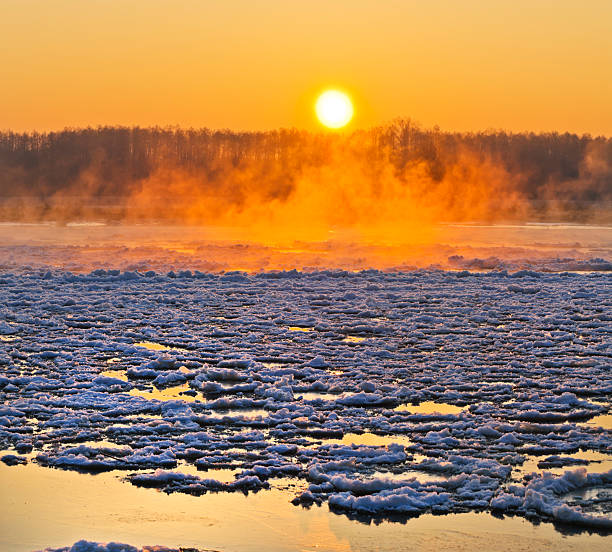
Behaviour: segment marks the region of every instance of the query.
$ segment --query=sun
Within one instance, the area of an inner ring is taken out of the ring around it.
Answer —
[[[335,90],[327,90],[320,95],[316,101],[315,110],[318,118],[321,123],[328,128],[337,129],[343,127],[349,123],[353,116],[353,106],[351,100],[345,93]]]

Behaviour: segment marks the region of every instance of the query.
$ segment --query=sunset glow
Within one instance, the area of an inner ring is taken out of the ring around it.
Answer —
[[[492,127],[516,131],[547,131],[612,134],[612,111],[610,107],[612,52],[612,3],[607,0],[577,1],[504,2],[492,9],[490,0],[376,3],[352,0],[289,2],[279,0],[208,2],[156,0],[148,2],[56,0],[2,0],[0,10],[0,46],[4,86],[0,90],[0,105],[11,107],[3,110],[0,128],[41,131],[92,125],[184,126],[253,130],[296,127],[314,130],[320,127],[312,107],[318,93],[335,82],[348,90],[355,106],[354,126],[365,127],[386,123],[396,117],[411,117],[426,126],[438,125],[445,130],[476,131]]]

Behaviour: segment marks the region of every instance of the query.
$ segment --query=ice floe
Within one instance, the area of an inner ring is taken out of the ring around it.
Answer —
[[[121,470],[122,477],[134,485],[197,495],[212,492],[261,492],[289,478],[300,483],[296,492],[287,491],[287,502],[304,505],[326,503],[335,511],[357,516],[408,516],[486,510],[604,530],[610,529],[612,434],[608,423],[612,392],[611,305],[612,276],[606,272],[583,274],[531,272],[509,273],[342,271],[208,274],[195,272],[147,273],[98,270],[89,274],[35,270],[2,274],[0,335],[12,337],[0,341],[0,460],[10,466],[32,461],[47,467],[89,472]]]

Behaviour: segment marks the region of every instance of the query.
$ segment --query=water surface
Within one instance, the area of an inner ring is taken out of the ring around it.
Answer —
[[[583,533],[578,535],[562,535],[550,524],[533,525],[522,518],[497,519],[486,513],[439,516],[426,515],[400,523],[381,522],[377,524],[367,524],[330,513],[327,506],[305,509],[289,505],[290,494],[276,489],[247,495],[219,493],[196,497],[180,494],[167,495],[159,491],[131,486],[112,472],[93,476],[40,467],[34,464],[12,467],[0,464],[0,549],[6,552],[27,552],[49,546],[63,546],[85,539],[103,542],[114,541],[142,545],[190,546],[229,552],[350,551],[396,551],[417,550],[423,552],[485,550],[489,552],[576,551],[604,552],[609,550],[610,538]]]

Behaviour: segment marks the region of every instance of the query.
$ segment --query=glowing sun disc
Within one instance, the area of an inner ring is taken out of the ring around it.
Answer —
[[[345,94],[336,90],[328,90],[320,95],[316,102],[315,109],[319,121],[328,128],[340,128],[346,125],[353,118],[353,106],[349,97]]]

